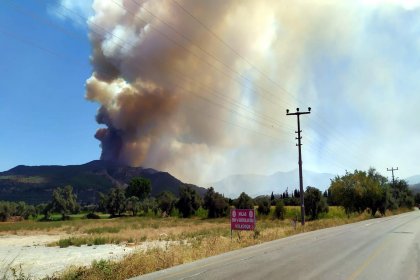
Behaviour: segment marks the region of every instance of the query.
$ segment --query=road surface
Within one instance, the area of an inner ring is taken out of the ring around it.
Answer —
[[[234,251],[134,278],[138,280],[143,279],[257,279],[344,279],[382,279],[420,279],[420,210],[390,217],[369,220],[337,227],[310,232]]]

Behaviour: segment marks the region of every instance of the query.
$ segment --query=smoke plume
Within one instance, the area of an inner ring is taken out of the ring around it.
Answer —
[[[290,160],[296,161],[293,138],[295,121],[285,117],[286,108],[306,107],[348,100],[352,93],[337,93],[326,96],[320,89],[316,72],[327,66],[345,65],[349,71],[337,74],[337,81],[350,84],[355,80],[359,67],[345,62],[370,50],[360,42],[366,25],[374,6],[364,6],[357,1],[336,2],[332,1],[226,0],[95,0],[93,4],[94,16],[89,20],[93,73],[87,81],[87,98],[100,104],[96,119],[102,126],[94,135],[101,143],[102,151],[101,158],[134,166],[146,166],[169,171],[184,179],[196,182],[210,181],[232,172],[266,172],[282,169],[291,169]],[[313,141],[320,150],[330,143],[324,138],[320,145],[317,132],[307,128],[304,141]],[[347,103],[347,110],[330,111],[324,118],[341,120],[343,112],[350,112],[359,103]],[[308,125],[322,123],[323,115],[306,120]],[[372,42],[372,50],[381,43]],[[318,164],[315,158],[309,163]]]

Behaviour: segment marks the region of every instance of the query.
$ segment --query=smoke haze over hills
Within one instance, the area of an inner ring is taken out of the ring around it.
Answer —
[[[297,165],[294,135],[296,120],[285,116],[285,109],[312,106],[313,113],[302,120],[304,165],[311,170],[344,173],[344,170],[363,169],[373,166],[381,171],[396,161],[407,165],[402,172],[415,173],[412,152],[408,147],[416,143],[420,133],[409,129],[420,125],[419,118],[407,119],[406,112],[416,111],[419,103],[418,62],[420,50],[419,35],[420,19],[418,5],[395,1],[379,4],[369,1],[292,1],[263,0],[253,1],[115,1],[95,0],[93,4],[94,14],[89,21],[93,72],[86,85],[86,97],[100,105],[96,119],[102,126],[95,135],[102,145],[101,158],[129,165],[150,167],[168,171],[185,180],[198,183],[209,182],[237,173],[269,173],[278,170],[289,170]],[[400,134],[410,134],[402,146]]]

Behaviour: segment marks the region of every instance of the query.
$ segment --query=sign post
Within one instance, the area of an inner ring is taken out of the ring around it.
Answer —
[[[256,220],[255,214],[255,210],[253,209],[231,209],[230,217],[231,221],[231,240],[232,238],[232,231],[235,230],[255,230]]]

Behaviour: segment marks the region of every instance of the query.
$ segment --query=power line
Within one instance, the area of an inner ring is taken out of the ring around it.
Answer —
[[[262,71],[258,68],[251,62],[232,47],[205,24],[199,19],[190,12],[176,0],[172,0],[172,3],[174,3],[182,10],[193,19],[214,37],[219,41],[226,47],[236,55],[239,57],[255,70],[262,75],[262,76],[275,85],[280,89],[286,93],[291,94],[279,84]]]
[[[219,63],[231,72],[234,73],[243,80],[253,83],[253,80],[245,76],[241,73],[234,69],[226,63],[221,60],[201,47],[194,43],[187,37],[179,32],[169,24],[165,21],[161,20],[159,17],[147,10],[146,11],[150,14],[164,24],[173,30],[182,37],[187,40],[199,49],[200,51]],[[164,37],[169,41],[190,53],[197,58],[221,73],[227,75],[224,71],[217,67],[213,64],[206,60],[205,60],[196,53],[191,50],[178,42],[157,28],[150,24],[150,28],[155,30],[159,34]],[[111,0],[114,4],[133,16],[139,19],[144,23],[148,24],[148,22],[136,14],[126,8],[122,5],[113,0]],[[258,87],[263,91],[269,94],[270,96],[275,97],[275,95],[265,89],[257,84]],[[266,96],[262,95],[260,96],[264,98],[271,102],[277,102],[276,99],[268,99]],[[243,86],[253,91],[258,95],[259,93],[246,85],[243,85],[240,81],[239,83]],[[229,78],[237,80],[231,76],[228,76]],[[141,5],[134,1],[133,1],[134,4]],[[141,9],[145,9],[143,5]],[[281,105],[283,104],[277,103]]]
[[[246,58],[243,56],[219,36],[210,28],[199,19],[190,12],[182,5],[176,0],[172,0],[172,4],[173,3],[185,13],[191,17],[210,34],[214,37],[232,52],[239,57],[259,73],[281,90],[291,96],[297,101],[302,102],[299,100],[292,94],[279,84],[258,68]],[[319,126],[323,126],[324,124],[324,120],[319,120],[321,121],[317,122]],[[349,144],[345,144],[346,148],[349,148]],[[330,128],[333,126],[325,126]],[[332,134],[333,138],[336,135]],[[315,121],[317,121],[317,118],[315,118]],[[353,154],[357,154],[354,152],[353,150]],[[341,141],[340,139],[337,140]]]
[[[114,37],[117,38],[122,42],[124,43],[124,40],[123,40],[111,32],[106,31],[106,30],[107,29],[103,28],[100,26],[96,24],[94,24],[96,26],[101,28],[107,32],[105,33],[110,34]],[[236,104],[232,104],[235,106],[243,106],[243,104],[239,103],[238,104],[234,105]],[[243,85],[241,82],[240,84],[243,86]],[[62,30],[59,32],[63,32]],[[255,114],[255,112],[252,113]],[[105,73],[108,74],[110,73]],[[64,5],[63,7],[65,7]],[[67,10],[69,10],[68,8]],[[94,23],[90,23],[92,24]],[[49,25],[51,25],[50,23]],[[95,33],[97,33],[96,31]],[[269,118],[271,118],[270,116]]]

